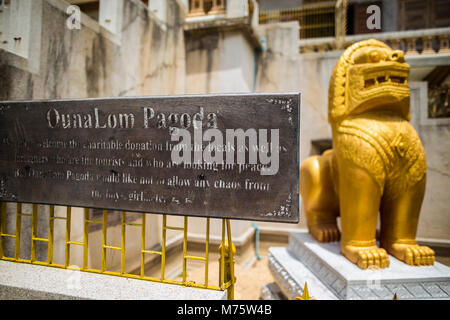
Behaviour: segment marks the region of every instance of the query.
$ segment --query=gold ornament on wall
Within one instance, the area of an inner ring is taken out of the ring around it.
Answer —
[[[331,242],[340,240],[341,253],[349,260],[364,269],[372,265],[384,268],[389,266],[388,253],[407,264],[417,266],[434,265],[434,251],[426,246],[419,246],[415,241],[420,211],[424,195],[426,179],[426,162],[425,153],[418,135],[410,123],[410,92],[408,84],[409,67],[401,50],[393,50],[381,41],[371,39],[355,43],[344,51],[333,70],[330,81],[328,119],[332,129],[333,149],[325,151],[323,155],[308,157],[300,166],[300,191],[306,213],[309,233],[320,242]],[[381,225],[379,247],[376,243],[376,229],[379,212]],[[336,218],[340,215],[342,230],[338,229]]]

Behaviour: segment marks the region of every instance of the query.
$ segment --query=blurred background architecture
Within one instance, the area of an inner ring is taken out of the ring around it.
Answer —
[[[244,92],[301,92],[300,161],[311,155],[321,153],[332,145],[331,130],[327,121],[328,97],[328,83],[332,69],[345,48],[357,41],[370,38],[382,40],[394,48],[404,50],[411,69],[410,79],[412,124],[419,134],[426,151],[428,171],[426,192],[419,224],[418,241],[434,248],[439,256],[449,255],[450,247],[450,115],[449,96],[450,74],[450,0],[346,0],[331,1],[317,0],[43,0],[0,0],[0,100],[43,99]],[[233,241],[237,249],[237,262],[250,268],[256,257],[255,252],[263,254],[270,243],[287,243],[289,231],[305,229],[305,218],[301,211],[299,225],[231,221]],[[187,243],[190,249],[201,251],[204,245],[205,219],[191,218]],[[131,245],[127,250],[126,267],[129,273],[138,268],[140,260],[140,235],[129,231]],[[161,244],[161,215],[147,215],[150,240],[147,248],[158,248]],[[94,243],[101,241],[101,226],[91,225],[89,264],[96,267],[102,264]],[[108,223],[112,241],[120,242],[120,214],[111,214]],[[216,252],[221,239],[221,222],[211,219],[211,240]],[[168,242],[174,255],[182,243],[182,234],[170,231]],[[120,266],[120,252],[108,255],[108,265],[113,269]],[[67,8],[76,4],[81,10],[79,27],[74,12]],[[171,216],[167,218],[172,225],[181,225],[183,218]],[[56,259],[64,260],[64,245],[55,250]],[[179,274],[180,267],[174,264],[170,271],[175,279]],[[82,226],[72,234],[73,239],[82,238]],[[130,221],[143,221],[139,214],[130,214]],[[25,256],[29,253],[30,243],[21,247]],[[92,217],[100,217],[102,210],[92,210]],[[40,212],[48,214],[48,206],[39,206]],[[147,263],[151,265],[159,262],[149,256]],[[8,203],[8,214],[14,212],[14,207]],[[30,206],[24,204],[24,210],[31,210]],[[55,241],[62,240],[55,232]],[[260,241],[255,243],[256,233]]]

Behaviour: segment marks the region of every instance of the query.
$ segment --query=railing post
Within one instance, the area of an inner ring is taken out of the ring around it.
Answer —
[[[21,229],[22,205],[21,203],[17,203],[16,212],[16,228],[15,245],[14,258],[17,260],[21,259],[20,258],[20,247],[21,233]]]
[[[405,54],[413,55],[418,54],[416,46],[416,38],[412,37],[410,38],[408,38],[404,41],[406,41],[406,50]]]
[[[440,35],[439,38],[439,53],[450,53],[449,38],[450,38],[449,35]]]
[[[3,258],[4,256],[4,248],[3,235],[5,234],[6,226],[6,204],[5,202],[1,202],[0,204],[1,208],[0,215],[0,258]]]
[[[431,36],[426,36],[422,38],[423,44],[423,49],[422,54],[433,54],[435,53],[432,44],[433,46],[433,37]]]
[[[38,208],[36,204],[33,204],[32,207],[32,229],[31,248],[31,262],[35,262],[36,260],[36,255],[37,227],[37,219]]]
[[[401,48],[401,44],[399,39],[392,39],[388,41],[388,42],[393,50],[400,50]]]
[[[126,212],[122,212],[121,234],[121,260],[120,273],[123,274],[125,273],[125,252],[126,240],[125,242],[126,236],[126,223],[127,225],[126,218]]]
[[[209,268],[209,250],[210,230],[210,218],[208,217],[206,221],[206,233],[205,252],[205,284],[206,288],[208,286]]]
[[[70,263],[70,251],[71,231],[71,207],[67,207],[66,212],[66,231],[65,250],[65,268],[69,267]]]
[[[54,224],[55,216],[54,205],[50,205],[49,210],[49,218],[48,237],[48,263],[51,264],[53,263],[53,254],[54,248],[53,250],[54,240]]]
[[[107,247],[106,249],[107,243],[107,224],[108,218],[107,220],[108,215],[108,211],[107,210],[103,210],[102,213],[102,219],[103,217],[102,224],[102,265],[101,269],[103,273],[106,269],[106,261]]]
[[[83,250],[83,259],[82,270],[86,270],[88,267],[88,252],[89,242],[88,244],[89,238],[89,221],[88,223],[89,217],[89,210],[88,208],[84,208],[84,231]]]
[[[227,218],[227,228],[228,238],[226,242],[222,236],[222,241],[219,247],[219,251],[221,255],[219,259],[219,278],[221,282],[221,286],[224,287],[228,282],[229,284],[227,291],[227,300],[234,300],[234,285],[236,281],[236,278],[234,274],[234,268],[235,260],[234,256],[237,250],[231,240],[231,233],[230,222]]]
[[[146,216],[144,213],[142,216],[141,235],[141,251],[140,260],[141,258],[140,273],[141,277],[144,277],[145,275],[145,255],[146,243],[145,239],[146,233]]]
[[[163,215],[162,238],[161,257],[161,274],[160,279],[163,280],[165,279],[165,265],[166,251],[166,247],[167,227],[167,216],[165,215]]]
[[[186,215],[184,218],[184,224],[183,247],[183,266],[182,275],[183,283],[186,283],[187,271],[187,257],[186,259],[187,253],[187,246],[188,238],[187,240],[188,231],[187,233],[188,223],[188,218]]]

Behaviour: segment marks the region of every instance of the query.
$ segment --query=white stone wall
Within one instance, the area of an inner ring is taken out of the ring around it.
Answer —
[[[214,33],[197,37],[193,36],[188,39],[186,55],[186,90],[188,94],[213,93],[253,92],[254,83],[254,75],[255,55],[254,50],[242,33],[238,31],[226,32]]]
[[[329,78],[332,68],[339,57],[338,53],[315,55],[310,56],[298,54],[299,26],[297,22],[282,23],[265,25],[260,25],[257,30],[260,37],[265,39],[266,47],[260,57],[258,68],[257,87],[257,92],[300,92],[301,96],[300,139],[300,162],[311,155],[311,139],[331,138],[331,130],[327,121],[327,95]],[[296,225],[276,223],[257,223],[263,228],[289,229],[296,228],[306,228],[305,215],[302,208],[300,199],[300,223]]]
[[[428,84],[424,81],[410,81],[411,99],[411,123],[419,134],[426,153],[427,167],[427,180],[424,200],[419,221],[418,237],[427,240],[435,240],[440,241],[441,239],[450,240],[450,220],[448,216],[450,202],[448,198],[448,190],[450,190],[450,159],[449,155],[450,145],[450,119],[428,119],[428,112],[427,98],[428,90]]]

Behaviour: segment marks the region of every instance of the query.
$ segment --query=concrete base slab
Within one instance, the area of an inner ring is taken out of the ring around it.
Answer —
[[[0,261],[0,300],[29,299],[78,299],[101,300],[225,300],[227,296],[226,291],[220,291],[185,287],[178,285],[165,284],[143,280],[71,270],[27,264]]]
[[[319,243],[306,232],[290,233],[289,248],[270,248],[269,265],[282,291],[292,298],[301,295],[305,281],[307,282],[310,296],[319,299],[392,299],[396,292],[398,299],[450,299],[450,268],[437,262],[432,266],[414,267],[406,264],[391,256],[389,268],[381,269],[377,268],[361,269],[341,255],[338,242],[325,244]]]

